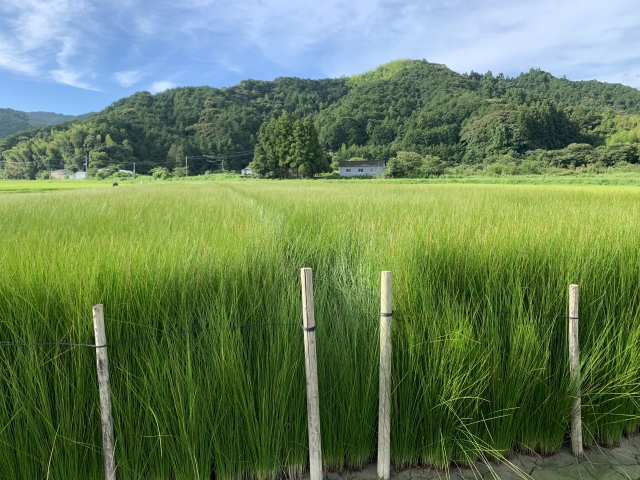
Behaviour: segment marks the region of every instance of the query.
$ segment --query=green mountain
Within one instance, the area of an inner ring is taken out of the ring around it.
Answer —
[[[189,172],[198,173],[219,168],[223,158],[227,169],[240,169],[251,161],[260,125],[286,111],[300,117],[311,116],[315,122],[323,149],[336,161],[352,158],[387,159],[402,150],[438,156],[448,165],[483,163],[496,156],[521,157],[536,152],[558,151],[574,144],[584,146],[571,151],[613,151],[611,159],[637,162],[640,133],[640,91],[630,87],[593,81],[574,82],[539,70],[531,70],[514,78],[488,73],[459,74],[442,65],[412,60],[399,60],[357,76],[317,80],[279,78],[273,81],[246,80],[231,88],[189,87],[172,89],[155,95],[145,92],[136,93],[81,121],[38,128],[8,137],[0,142],[0,150],[6,162],[6,175],[32,178],[50,165],[81,168],[87,153],[91,169],[111,165],[131,169],[135,160],[138,172],[145,172],[156,166],[181,167],[189,155]]]
[[[76,116],[72,115],[68,115],[50,112],[36,111],[38,112],[28,112],[29,117],[31,118],[41,125],[48,125],[57,124],[73,120],[82,119],[86,118],[96,112],[93,112]]]
[[[25,112],[18,111],[11,109],[0,108],[0,139],[20,131],[27,130],[39,127],[41,124],[33,119]]]
[[[86,118],[93,114],[90,113],[77,116],[60,114],[56,113],[39,111],[35,112],[24,112],[11,109],[6,109],[0,108],[0,139],[4,138],[15,133],[40,127],[40,126],[45,125],[57,124],[73,120]]]

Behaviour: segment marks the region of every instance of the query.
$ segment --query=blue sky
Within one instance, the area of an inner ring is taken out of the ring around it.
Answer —
[[[457,72],[479,71],[514,76],[533,67],[575,80],[594,79],[640,87],[640,4],[638,0],[525,0],[327,0],[321,1],[265,0],[108,0],[0,0],[0,107],[74,114],[100,110],[116,100],[142,89],[156,93],[170,87],[192,85],[231,86],[246,78],[270,80],[279,76],[318,78],[356,74],[398,58],[416,58],[445,64]]]

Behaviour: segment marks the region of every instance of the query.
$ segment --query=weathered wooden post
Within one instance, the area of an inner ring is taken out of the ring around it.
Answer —
[[[98,379],[100,402],[103,444],[104,466],[105,480],[116,480],[116,468],[114,450],[114,436],[112,416],[112,408],[109,377],[107,350],[106,346],[107,344],[104,321],[103,305],[99,304],[93,306],[93,315]]]
[[[377,466],[378,479],[389,480],[390,476],[390,427],[391,415],[390,408],[392,348],[391,337],[392,302],[392,272],[383,270],[381,277],[380,335],[380,360],[379,383],[378,451]]]
[[[568,337],[569,343],[570,381],[574,387],[575,397],[572,409],[572,417],[570,433],[572,454],[577,457],[583,456],[582,430],[581,411],[581,392],[580,383],[581,379],[580,364],[579,339],[578,329],[579,325],[578,319],[579,285],[572,284],[569,288],[569,333]]]
[[[301,275],[302,302],[303,316],[302,326],[304,339],[306,376],[308,421],[310,474],[310,480],[322,480],[323,476],[322,463],[320,422],[319,395],[317,372],[314,305],[313,295],[312,272],[311,268],[301,268]]]

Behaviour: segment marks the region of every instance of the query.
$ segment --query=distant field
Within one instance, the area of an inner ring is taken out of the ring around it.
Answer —
[[[37,192],[59,190],[67,190],[87,188],[94,188],[110,186],[113,182],[96,182],[80,180],[19,180],[0,180],[0,193],[5,192]]]
[[[342,183],[349,185],[362,182],[378,184],[382,183],[399,184],[459,184],[492,185],[569,185],[583,186],[594,185],[617,186],[640,186],[640,175],[631,173],[615,173],[611,174],[575,175],[506,175],[497,177],[481,176],[442,177],[425,179],[421,178],[381,179],[358,178],[342,179],[317,179],[316,182]],[[39,181],[35,180],[0,180],[0,192],[29,192],[104,187],[111,186],[114,179],[100,181],[54,180]],[[117,180],[121,186],[133,184],[138,184],[142,180],[146,185],[150,182],[155,185],[177,183],[182,184],[186,182],[191,183],[238,181],[249,182],[283,183],[279,180],[244,179],[239,175],[227,173],[185,178],[174,178],[170,180],[151,180],[150,176],[140,176],[135,180],[131,179]],[[286,180],[283,184],[297,183],[299,180]]]
[[[637,187],[415,184],[371,181],[241,181],[235,182],[155,182],[151,185],[0,196],[0,342],[93,342],[91,305],[104,303],[108,341],[187,330],[195,332],[109,347],[118,470],[119,478],[172,479],[210,479],[212,468],[219,479],[298,475],[307,463],[306,409],[299,268],[313,267],[315,292],[323,458],[327,469],[358,468],[375,457],[377,440],[379,283],[381,269],[393,271],[393,334],[392,463],[398,466],[468,464],[479,458],[499,458],[514,451],[555,452],[566,440],[573,391],[568,379],[567,316],[568,284],[579,283],[584,434],[586,443],[612,444],[640,427],[640,191]],[[0,347],[0,470],[5,478],[32,480],[36,478],[95,479],[102,478],[101,439],[94,350],[46,345],[42,347]],[[274,326],[232,328],[267,323]]]
[[[640,174],[616,173],[614,174],[572,175],[507,175],[494,177],[488,176],[467,176],[453,177],[445,176],[425,179],[419,178],[413,179],[409,178],[403,179],[338,179],[329,181],[348,182],[370,181],[384,183],[388,182],[395,183],[434,184],[458,184],[499,185],[596,185],[623,186],[640,186]]]

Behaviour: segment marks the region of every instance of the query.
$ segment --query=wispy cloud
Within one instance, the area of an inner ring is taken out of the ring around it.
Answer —
[[[245,29],[247,37],[259,47],[265,56],[280,64],[299,65],[311,54],[326,73],[334,76],[359,72],[380,63],[397,58],[424,58],[444,63],[457,70],[495,70],[515,74],[534,66],[579,78],[616,77],[622,82],[623,65],[633,59],[637,60],[640,49],[640,11],[636,0],[610,0],[604,9],[601,2],[592,0],[569,0],[559,3],[554,0],[531,2],[507,0],[478,1],[462,0],[412,2],[408,1],[354,0],[348,3],[335,0],[320,2],[291,2],[282,0],[246,1],[235,4],[236,16],[217,10],[214,24],[234,22],[233,28]],[[198,20],[204,29],[204,19],[200,16]]]
[[[236,73],[241,74],[243,73],[243,69],[238,65],[233,63],[229,60],[228,55],[224,55],[221,59],[218,60],[219,65],[225,69],[225,70]]]
[[[535,66],[572,79],[596,78],[640,87],[640,11],[635,0],[608,0],[606,6],[595,0],[540,0],[533,2],[526,0],[330,0],[237,0],[228,3],[221,0],[110,0],[3,0],[0,4],[0,68],[19,74],[45,78],[82,88],[132,88],[144,78],[172,78],[151,84],[152,92],[183,84],[197,84],[234,81],[246,76],[274,77],[286,73],[301,76],[334,76],[355,74],[396,58],[423,58],[444,64],[457,71],[491,71],[514,75]]]
[[[178,85],[170,81],[156,81],[158,82],[154,82],[149,88],[149,91],[154,94],[159,93],[168,89],[173,88],[177,86]]]
[[[79,88],[90,90],[100,91],[100,89],[91,86],[87,83],[81,80],[83,75],[74,71],[67,70],[61,69],[57,69],[49,72],[49,73],[54,81],[67,85]]]
[[[181,39],[181,49],[191,51],[207,48],[223,68],[227,63],[238,65],[235,59],[225,63],[225,50],[257,48],[263,56],[275,64],[291,69],[309,69],[310,64],[330,76],[357,73],[396,58],[424,58],[446,64],[456,70],[501,71],[511,75],[537,67],[578,79],[597,78],[640,86],[628,73],[628,64],[638,64],[640,47],[640,11],[636,0],[608,0],[606,8],[597,0],[540,0],[533,2],[522,0],[429,0],[418,2],[407,0],[326,0],[322,2],[306,0],[294,2],[287,0],[237,0],[231,4],[214,0],[200,0],[186,4],[165,1],[162,8],[172,10],[178,17],[170,34]],[[221,35],[230,43],[216,48]],[[239,64],[239,71],[249,70],[246,65]]]
[[[143,77],[142,73],[138,70],[130,70],[126,71],[115,72],[114,76],[117,82],[124,87],[129,87],[139,82]]]
[[[10,44],[4,42],[0,33],[0,68],[16,73],[31,76],[37,75],[39,69],[37,63],[33,62],[26,58],[22,58],[16,54]]]
[[[90,28],[94,31],[99,31],[92,21],[91,15],[93,8],[88,0],[4,0],[0,6],[0,68],[21,74],[46,77],[58,82],[81,88],[91,88],[87,81],[81,79],[91,76],[88,58],[84,55],[84,62],[80,64],[77,60],[90,49],[92,42],[84,30]]]

